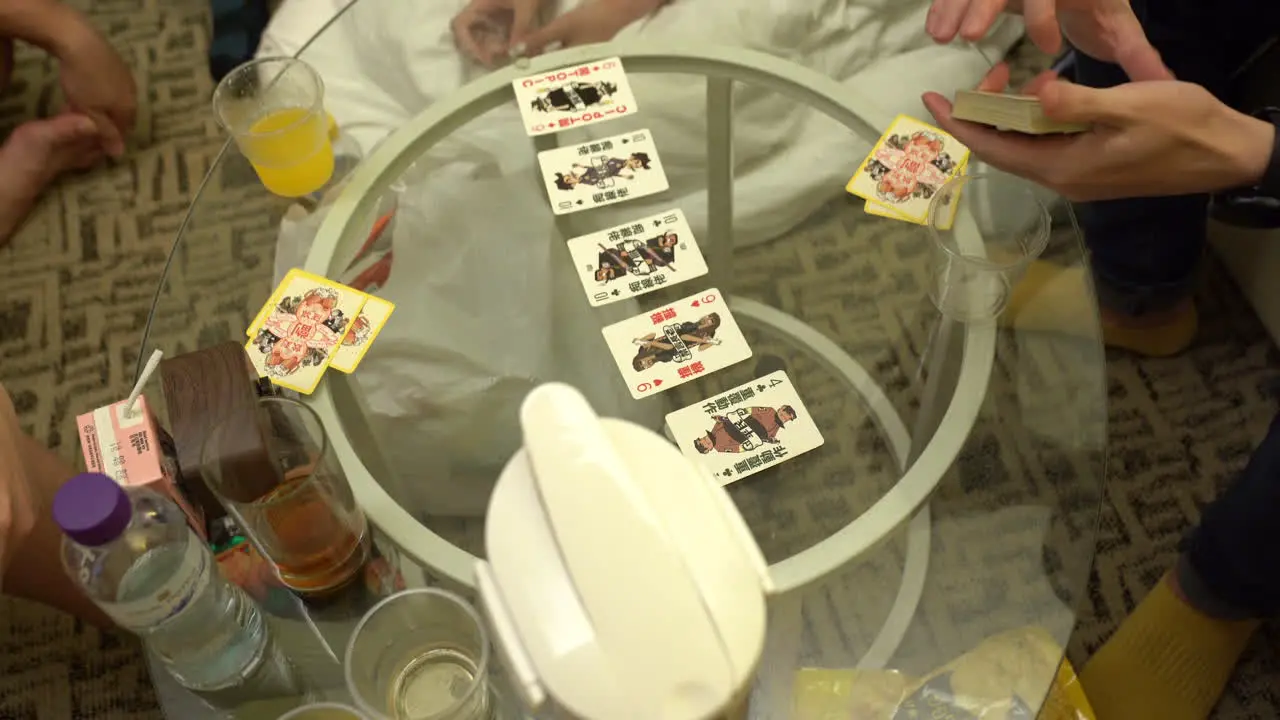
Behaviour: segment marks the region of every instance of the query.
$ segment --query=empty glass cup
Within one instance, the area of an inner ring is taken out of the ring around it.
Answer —
[[[1043,252],[1050,238],[1051,222],[1046,191],[1023,179],[999,171],[984,169],[978,174],[957,176],[940,188],[931,201],[926,226],[932,241],[930,260],[929,294],[936,307],[947,317],[966,322],[991,320],[998,316],[1007,303],[1012,287],[1020,280],[1028,265]]]
[[[344,665],[348,688],[360,709],[376,720],[484,720],[491,714],[488,680],[489,646],[487,633],[477,612],[463,598],[438,588],[408,590],[386,598],[367,613],[357,626],[347,648]]]

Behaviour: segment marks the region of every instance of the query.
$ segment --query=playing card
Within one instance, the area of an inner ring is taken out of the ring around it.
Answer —
[[[603,335],[611,353],[634,398],[653,395],[748,358],[751,352],[721,293],[712,288],[604,328]]]
[[[557,215],[604,206],[661,192],[669,187],[655,146],[647,128],[620,135],[571,146],[544,151],[538,154],[538,159],[553,211]]]
[[[704,401],[666,415],[666,423],[682,452],[693,461],[713,473],[721,484],[725,485],[777,465],[823,445],[823,438],[785,371],[779,370]]]
[[[940,211],[940,215],[932,222],[933,226],[939,230],[950,230],[953,224],[960,194],[963,188],[957,188],[953,191],[939,190],[947,193],[943,201],[946,205],[945,210]],[[874,216],[925,225],[930,224],[927,215],[917,221],[903,216],[894,209],[885,205],[868,199],[863,207],[866,213]],[[966,168],[961,168],[958,174],[963,174]]]
[[[352,318],[357,317],[368,296],[352,289],[296,269],[288,274],[260,315],[264,316],[245,346],[247,352],[259,376],[266,376],[275,384],[307,394],[314,390],[347,331]]]
[[[370,296],[354,321],[348,329],[339,348],[335,353],[330,365],[341,372],[350,373],[354,371],[385,324],[395,308],[394,304],[377,297]]]
[[[707,274],[708,268],[683,213],[678,208],[666,212],[632,221],[618,226],[569,240],[568,248],[591,305],[600,306],[643,294]]]
[[[881,138],[846,186],[847,192],[883,205],[909,222],[923,224],[926,220],[930,200],[940,187],[962,170],[968,159],[969,150],[944,131],[900,114]]]
[[[610,58],[517,79],[512,84],[527,134],[534,136],[553,133],[632,114],[637,110],[637,104],[619,58]]]

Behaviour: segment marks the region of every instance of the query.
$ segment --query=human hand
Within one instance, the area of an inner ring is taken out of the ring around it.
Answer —
[[[543,0],[471,0],[467,5],[452,21],[452,29],[456,42],[463,53],[484,66],[491,67],[507,54],[508,50],[517,40],[526,37],[535,27]]]
[[[62,45],[58,55],[61,87],[66,98],[69,111],[85,115],[93,119],[102,139],[103,149],[109,156],[117,158],[124,154],[125,138],[134,126],[137,108],[137,90],[129,68],[108,41],[95,29],[85,21],[82,28],[75,32],[75,38]]]
[[[1198,85],[1174,81],[1137,82],[1106,89],[1090,89],[1059,80],[1053,73],[1044,73],[1022,91],[1039,97],[1046,115],[1054,120],[1092,124],[1092,129],[1080,134],[1036,137],[1001,131],[952,118],[950,102],[936,93],[926,93],[922,100],[940,125],[985,162],[1048,187],[1074,201],[1197,193],[1253,184],[1261,177],[1268,163],[1276,133],[1273,125],[1231,110]],[[1009,81],[1009,68],[1002,64],[994,68],[978,89],[1002,92]]]
[[[660,0],[589,0],[575,9],[556,18],[548,24],[521,37],[512,37],[512,45],[522,44],[525,53],[531,55],[539,54],[549,45],[557,43],[562,47],[567,47],[609,41],[623,28],[654,10],[661,4]]]
[[[970,43],[979,40],[988,33],[998,14],[1006,9],[1023,14],[1027,32],[1037,46],[1049,53],[1059,52],[1063,35],[1080,51],[1099,60],[1120,65],[1132,80],[1166,80],[1174,78],[1147,38],[1128,0],[933,0],[926,23],[926,31],[939,43],[949,43],[958,34]]]
[[[19,444],[21,431],[12,404],[6,391],[0,385],[0,457],[7,459],[0,469],[0,580],[1,582],[17,547],[31,532],[35,524],[37,509],[36,497],[24,464]]]

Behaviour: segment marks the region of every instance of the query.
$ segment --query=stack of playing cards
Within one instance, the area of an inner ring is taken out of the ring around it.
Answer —
[[[944,184],[963,172],[969,157],[969,150],[944,131],[901,114],[880,139],[846,186],[847,191],[866,200],[866,213],[901,220],[917,224],[926,224],[931,200]],[[950,198],[951,208],[955,208],[955,198]]]
[[[1034,135],[1061,133],[1079,133],[1089,130],[1088,124],[1059,122],[1046,117],[1038,98],[1031,96],[1012,95],[980,91],[958,91],[951,111],[954,118],[1016,132]]]
[[[822,438],[784,372],[778,371],[667,416],[670,431],[685,454],[723,484],[759,472],[821,445]],[[604,328],[603,338],[632,397],[640,399],[704,377],[751,357],[751,351],[721,292],[713,287]],[[709,269],[683,213],[675,208],[568,240],[568,248],[590,306],[603,306],[705,276]],[[592,209],[662,192],[669,187],[656,146],[648,130],[639,130],[539,153],[538,160],[552,209],[557,215]],[[514,80],[514,93],[530,136],[545,135],[632,114],[638,107],[619,59],[613,58]]]
[[[259,377],[268,377],[272,383],[309,395],[318,384],[325,370],[331,366],[345,373],[353,373],[395,308],[392,303],[295,268],[289,272],[247,330],[249,340],[244,347]]]

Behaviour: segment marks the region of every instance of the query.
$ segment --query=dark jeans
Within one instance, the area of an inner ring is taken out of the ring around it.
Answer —
[[[1185,539],[1179,573],[1201,599],[1208,598],[1221,609],[1244,616],[1265,617],[1280,615],[1280,573],[1275,562],[1280,553],[1280,419],[1280,415],[1238,479],[1204,512],[1200,526]],[[1077,206],[1103,307],[1133,315],[1166,308],[1189,296],[1197,264],[1206,246],[1207,198],[1204,194],[1172,197],[1084,203]],[[1271,37],[1280,33],[1280,0],[1131,0],[1149,37],[1177,78],[1200,84],[1231,105],[1233,98],[1226,97],[1230,77]],[[1076,69],[1076,81],[1094,87],[1109,87],[1128,80],[1118,67],[1081,56]]]
[[[1077,204],[1076,208],[1089,250],[1101,304],[1108,309],[1131,315],[1167,308],[1188,296],[1206,241],[1208,195],[1191,195],[1121,200]],[[1228,103],[1229,78],[1271,37],[1280,33],[1280,2],[1273,0],[1132,0],[1132,5],[1162,59],[1179,79],[1200,84]],[[1121,68],[1078,54],[1076,81],[1090,87],[1109,87],[1128,81]]]

